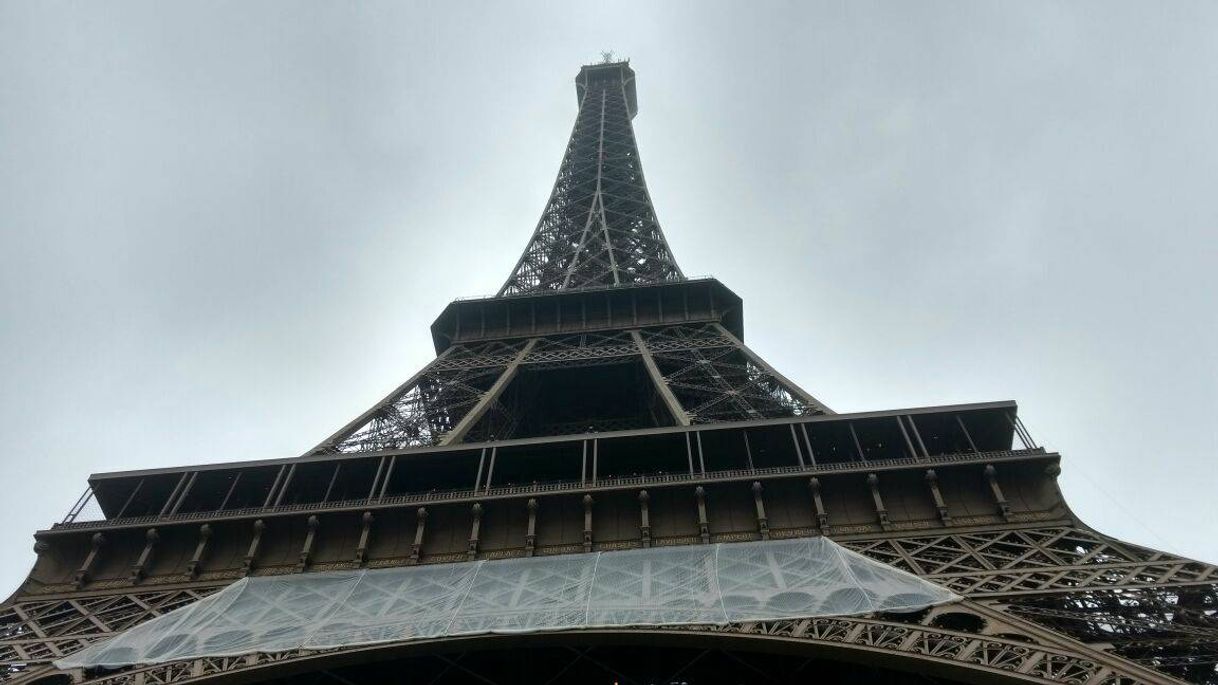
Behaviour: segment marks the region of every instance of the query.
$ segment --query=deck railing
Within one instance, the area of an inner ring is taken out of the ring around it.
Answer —
[[[354,510],[477,500],[510,498],[527,495],[569,494],[640,487],[655,487],[687,483],[701,484],[753,479],[760,480],[797,475],[809,475],[842,472],[871,472],[966,463],[984,463],[1024,459],[1050,454],[1040,447],[1033,449],[946,454],[920,458],[907,458],[857,462],[726,470],[701,473],[663,473],[571,481],[539,482],[483,488],[420,492],[336,501],[293,504],[117,518],[105,519],[90,489],[86,489],[62,521],[53,526],[53,531],[98,527],[124,527],[151,524],[179,523],[200,520],[232,519],[305,512]]]

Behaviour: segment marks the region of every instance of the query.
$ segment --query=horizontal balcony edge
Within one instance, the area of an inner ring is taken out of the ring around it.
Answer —
[[[728,470],[702,473],[676,473],[576,481],[563,481],[525,485],[394,495],[378,498],[246,508],[228,511],[206,511],[161,516],[153,515],[120,519],[59,523],[35,533],[35,537],[90,531],[112,530],[158,526],[216,522],[309,514],[383,510],[412,506],[471,503],[536,496],[591,494],[641,488],[657,488],[754,480],[760,481],[798,476],[878,473],[949,466],[974,465],[999,462],[1040,461],[1058,461],[1061,455],[1039,447],[1034,449],[959,453],[926,457],[811,465]]]
[[[1017,413],[1018,407],[1014,399],[987,402],[817,415],[743,421],[728,421],[700,424],[594,433],[585,433],[496,441],[410,447],[397,449],[347,453],[339,452],[314,455],[188,465],[170,467],[94,473],[89,476],[89,482],[125,478],[257,467],[269,467],[294,464],[353,460],[381,457],[422,455],[496,448],[522,447],[591,440],[601,440],[777,426],[847,421],[913,415],[917,416],[933,414],[1007,409]]]

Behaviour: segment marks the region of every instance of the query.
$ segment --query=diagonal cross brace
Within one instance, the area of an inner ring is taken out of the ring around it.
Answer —
[[[767,363],[721,324],[715,323],[714,327],[721,335],[730,340],[751,361],[785,386],[795,395],[809,406],[818,409],[826,414],[835,414],[834,411],[798,386]]]
[[[501,394],[517,373],[522,362],[532,351],[538,342],[539,338],[533,338],[528,341],[487,392],[484,393],[477,403],[461,420],[454,428],[445,435],[439,444],[447,445],[461,442],[468,433],[472,429]]]
[[[683,426],[691,426],[691,421],[689,416],[673,393],[667,382],[660,372],[641,335],[638,330],[631,330],[630,334],[638,349],[648,373],[655,387],[677,424]]]

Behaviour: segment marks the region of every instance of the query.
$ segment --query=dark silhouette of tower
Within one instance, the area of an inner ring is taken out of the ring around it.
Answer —
[[[837,415],[745,346],[741,299],[715,278],[687,279],[666,242],[647,190],[631,122],[637,111],[634,71],[623,61],[583,67],[576,80],[579,111],[551,196],[522,255],[496,297],[453,301],[431,327],[437,358],[381,401],[301,457],[92,475],[86,493],[63,521],[35,534],[38,559],[22,587],[0,607],[0,681],[136,684],[203,682],[379,682],[407,674],[419,682],[745,682],[859,678],[869,682],[1031,682],[1097,685],[1217,681],[1216,567],[1115,540],[1087,527],[1069,509],[1056,485],[1060,456],[1033,443],[1010,401]],[[60,671],[52,662],[246,578],[757,540],[790,540],[818,536],[953,590],[964,600],[912,613],[806,617],[709,625],[664,625],[431,639],[398,639],[344,647],[243,654],[208,653],[167,663]]]

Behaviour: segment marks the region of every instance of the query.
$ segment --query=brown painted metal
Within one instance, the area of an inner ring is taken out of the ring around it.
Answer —
[[[716,650],[733,658],[757,652],[913,671],[931,682],[1116,684],[1218,681],[1218,567],[1111,539],[1087,527],[1070,511],[1056,484],[1061,456],[1036,446],[1010,402],[836,414],[744,346],[742,301],[714,279],[686,279],[672,258],[644,182],[631,122],[637,108],[633,71],[623,62],[586,67],[577,79],[580,109],[555,187],[525,252],[497,297],[453,302],[431,328],[438,356],[413,378],[302,457],[99,474],[65,519],[36,534],[37,562],[22,587],[0,606],[0,681],[29,684],[47,678],[116,685],[344,680],[341,668],[426,656],[468,679],[494,683],[502,673],[480,673],[453,651],[509,649],[532,655],[557,646],[587,663],[593,650],[618,643]],[[58,673],[51,661],[198,599],[242,577],[824,535],[852,549],[952,589],[967,601],[916,614],[403,642],[335,650],[218,657],[102,672]],[[103,516],[83,513],[95,501]]]

